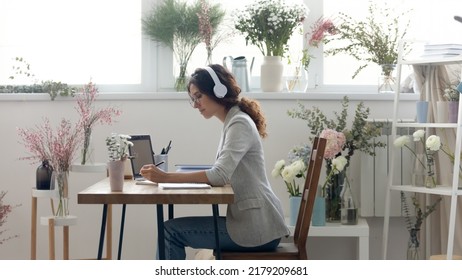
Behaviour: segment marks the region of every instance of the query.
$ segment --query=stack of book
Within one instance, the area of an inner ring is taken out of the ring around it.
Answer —
[[[442,58],[455,57],[461,55],[462,55],[462,44],[425,44],[422,56],[424,58],[437,58],[441,57]]]

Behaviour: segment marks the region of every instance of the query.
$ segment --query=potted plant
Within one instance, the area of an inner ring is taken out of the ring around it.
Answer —
[[[289,194],[290,214],[290,225],[295,225],[296,222],[301,200],[301,192],[300,185],[304,183],[306,176],[309,156],[311,152],[311,147],[304,145],[302,146],[296,146],[289,151],[288,156],[288,163],[283,159],[277,161],[273,169],[272,174],[274,178],[280,177],[283,179]]]
[[[379,85],[379,91],[392,91],[394,86],[395,80],[392,74],[398,59],[398,43],[405,37],[409,23],[409,19],[403,28],[402,25],[403,16],[408,13],[408,11],[398,14],[389,7],[378,8],[374,2],[370,1],[368,9],[369,13],[365,20],[357,20],[350,16],[344,13],[340,13],[338,17],[339,24],[336,24],[336,34],[325,41],[327,42],[336,41],[342,45],[326,50],[326,54],[331,55],[335,55],[341,53],[347,54],[364,63],[354,73],[352,77],[353,79],[370,63],[374,63],[378,65],[382,68],[383,81]]]
[[[133,146],[133,143],[128,140],[132,138],[128,135],[113,133],[110,136],[106,138],[106,144],[108,151],[108,169],[111,191],[122,191],[123,189],[125,162],[129,155],[129,146]]]
[[[238,31],[244,35],[247,44],[251,44],[257,46],[264,57],[264,61],[261,67],[261,87],[263,91],[282,91],[282,80],[283,66],[281,60],[289,46],[288,41],[296,29],[302,25],[309,9],[303,5],[296,4],[290,5],[282,0],[257,0],[256,2],[246,5],[243,10],[239,11],[236,16],[235,27]]]
[[[167,0],[152,8],[152,9],[142,20],[142,26],[144,34],[148,35],[152,40],[160,43],[172,50],[180,70],[175,82],[175,89],[178,91],[185,91],[187,82],[186,79],[186,72],[189,60],[197,45],[202,42],[203,38],[199,26],[199,15],[203,14],[201,1],[195,1],[192,5],[183,0]],[[224,12],[220,8],[217,3],[216,5],[208,5],[207,13],[208,21],[211,27],[212,33],[221,22],[224,16]]]

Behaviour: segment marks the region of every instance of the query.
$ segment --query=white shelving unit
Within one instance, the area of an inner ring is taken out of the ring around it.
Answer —
[[[462,189],[458,189],[459,183],[459,176],[460,156],[455,156],[453,171],[452,185],[446,186],[439,185],[435,188],[429,188],[406,185],[394,185],[393,182],[395,159],[395,153],[391,153],[390,171],[388,181],[388,188],[386,192],[383,234],[383,259],[387,259],[387,254],[391,196],[391,191],[401,191],[413,193],[422,193],[427,195],[427,201],[429,201],[428,195],[439,195],[451,197],[450,210],[447,249],[446,255],[448,259],[453,259],[453,254],[454,238],[456,215],[457,201],[457,197],[462,195]],[[400,51],[397,68],[397,88],[395,93],[392,130],[392,139],[396,139],[397,132],[397,128],[418,128],[422,129],[435,128],[456,129],[455,151],[455,155],[461,154],[462,138],[462,102],[459,102],[459,111],[457,123],[407,123],[399,122],[400,85],[401,77],[401,69],[402,65],[425,65],[428,75],[435,66],[462,63],[462,55],[451,57],[446,57],[439,59],[432,58],[411,60],[407,60],[403,59],[402,51]],[[425,82],[427,100],[429,99],[430,89],[429,81]],[[401,44],[400,50],[403,49]],[[427,79],[430,76],[426,75]]]

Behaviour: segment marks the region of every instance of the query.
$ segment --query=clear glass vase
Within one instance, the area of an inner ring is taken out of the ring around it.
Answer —
[[[408,242],[407,251],[407,260],[420,260],[420,245],[419,234],[420,230],[413,228],[410,230],[410,234]]]
[[[91,164],[94,163],[93,156],[94,151],[91,139],[91,135],[92,131],[91,128],[86,127],[85,129],[84,127],[84,140],[83,145],[81,151],[81,165]]]
[[[356,225],[358,221],[358,216],[357,214],[358,210],[356,206],[352,191],[351,190],[348,180],[345,180],[343,188],[340,195],[341,199],[341,224],[348,225]]]
[[[344,186],[345,178],[345,171],[343,171],[338,174],[333,175],[327,185],[326,190],[325,196],[326,200],[326,222],[340,222],[341,218],[341,192]],[[330,172],[330,170],[327,171]]]
[[[436,186],[435,166],[434,157],[433,152],[427,152],[427,167],[425,179],[425,187],[430,188],[435,188]]]
[[[68,202],[69,198],[68,193],[68,171],[56,171],[55,174],[55,178],[58,188],[59,197],[57,211],[56,209],[55,216],[58,217],[65,217],[69,215],[69,206]]]
[[[396,79],[393,72],[396,66],[395,64],[383,64],[385,65],[381,65],[381,74],[379,78],[378,87],[378,92],[381,93],[393,93],[395,92],[396,84]]]

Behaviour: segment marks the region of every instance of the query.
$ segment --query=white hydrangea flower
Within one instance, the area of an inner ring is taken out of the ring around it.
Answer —
[[[413,137],[414,141],[420,141],[424,138],[425,132],[424,130],[418,130],[413,133]]]

